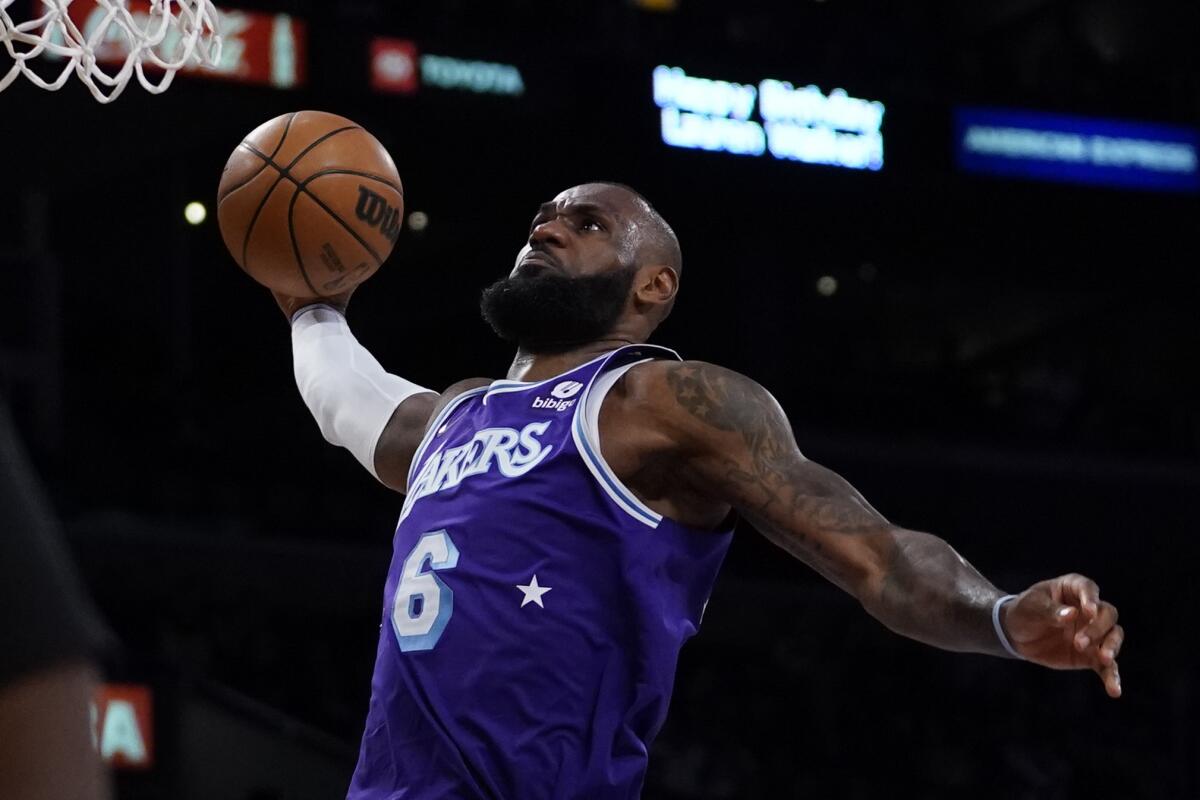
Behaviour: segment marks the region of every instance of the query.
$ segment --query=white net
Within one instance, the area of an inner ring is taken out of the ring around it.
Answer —
[[[0,0],[0,42],[13,62],[0,79],[0,92],[22,75],[42,89],[59,90],[74,73],[101,104],[117,99],[134,75],[147,91],[158,94],[168,89],[177,70],[190,65],[215,66],[219,60],[221,44],[218,28],[218,12],[210,0],[30,0],[35,13],[23,22],[15,22],[9,10],[18,0]],[[55,72],[49,79],[38,73]]]

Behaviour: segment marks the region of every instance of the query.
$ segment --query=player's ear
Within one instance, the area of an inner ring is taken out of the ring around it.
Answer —
[[[678,272],[668,265],[657,265],[651,264],[640,268],[635,279],[636,285],[635,298],[639,305],[670,305],[674,299],[679,287],[679,279]]]

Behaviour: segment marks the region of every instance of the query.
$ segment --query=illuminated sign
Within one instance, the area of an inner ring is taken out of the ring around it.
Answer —
[[[958,166],[967,171],[1075,183],[1200,192],[1200,136],[1195,130],[1171,126],[1022,111],[968,108],[955,111],[955,135]]]
[[[371,85],[376,91],[407,94],[416,92],[418,85],[418,57],[416,44],[409,40],[378,37],[371,41]]]
[[[880,170],[883,165],[883,141],[881,129],[885,107],[881,102],[850,97],[843,89],[834,89],[826,95],[816,86],[795,87],[792,83],[769,79],[751,85],[689,76],[682,68],[657,66],[653,74],[654,101],[660,110],[662,140],[670,146],[754,156],[770,155],[777,159],[856,169]]]
[[[119,769],[145,770],[154,766],[152,696],[150,689],[144,686],[124,684],[103,684],[97,689],[91,708],[93,740],[104,762]]]
[[[304,22],[287,15],[221,9],[218,14],[222,46],[220,62],[214,67],[191,64],[181,69],[180,73],[227,79],[245,83],[271,85],[280,88],[290,88],[303,84],[305,77],[306,27]],[[70,7],[70,17],[80,28],[84,38],[90,41],[107,18],[108,10],[96,0],[74,0]],[[124,63],[129,51],[128,38],[119,26],[111,23],[96,45],[96,59],[102,63]],[[149,0],[129,0],[127,6],[139,26],[151,24]],[[172,28],[157,51],[168,55],[174,52],[179,35],[177,28]],[[61,43],[62,29],[54,28],[51,43]],[[145,69],[154,70],[153,62],[145,61]],[[46,57],[57,57],[48,52]]]
[[[515,65],[463,59],[440,55],[428,54],[420,55],[416,44],[410,40],[382,37],[376,37],[371,42],[371,85],[376,91],[408,94],[415,93],[420,83],[431,88],[467,91],[482,94],[493,94],[517,97],[524,94],[525,88],[522,75]]]
[[[422,81],[429,86],[446,89],[459,89],[479,93],[519,96],[524,93],[523,79],[517,67],[508,64],[463,60],[451,57],[426,54],[420,60]]]

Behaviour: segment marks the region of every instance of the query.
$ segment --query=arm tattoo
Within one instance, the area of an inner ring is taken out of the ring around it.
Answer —
[[[873,615],[897,632],[948,649],[999,653],[988,611],[999,592],[942,540],[928,534],[900,529],[890,524],[845,479],[801,456],[783,411],[764,388],[737,373],[714,366],[683,363],[670,368],[665,375],[677,406],[712,431],[734,435],[727,448],[708,447],[705,471],[707,480],[767,537],[855,595]]]
[[[803,525],[787,525],[794,533],[812,527],[847,534],[875,533],[888,524],[843,479],[801,457],[783,412],[768,393],[749,379],[725,369],[682,364],[666,373],[678,405],[712,429],[739,434],[749,458],[727,457],[721,465],[721,480],[729,496],[740,498],[739,510],[763,521],[768,519],[775,524],[803,520]]]

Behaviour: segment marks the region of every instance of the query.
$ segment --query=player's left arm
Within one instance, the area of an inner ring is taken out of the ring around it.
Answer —
[[[1007,655],[993,624],[993,607],[1004,595],[943,540],[933,535],[893,525],[842,477],[802,456],[784,413],[770,393],[753,381],[733,371],[700,362],[682,362],[663,366],[653,404],[657,421],[680,449],[687,479],[698,490],[730,504],[769,539],[857,598],[868,612],[896,633],[948,650]],[[1079,574],[1070,574],[1034,584],[1000,608],[1000,623],[1016,651],[1025,659],[1056,669],[1092,669],[1098,673],[1111,697],[1121,693],[1117,661],[1124,635],[1114,605],[1101,600],[1095,582]]]

